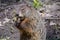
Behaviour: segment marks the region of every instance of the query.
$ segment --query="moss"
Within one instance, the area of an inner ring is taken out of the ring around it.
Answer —
[[[43,6],[42,3],[37,0],[33,0],[33,6],[34,8],[38,8]]]

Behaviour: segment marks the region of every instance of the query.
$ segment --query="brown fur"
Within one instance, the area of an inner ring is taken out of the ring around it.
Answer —
[[[30,27],[30,23],[31,24],[29,19],[27,18],[26,18],[19,24],[21,25],[17,27],[20,31],[21,35],[21,39],[19,40],[30,40],[30,39],[35,37],[36,36],[36,33],[34,33],[32,28]],[[35,38],[35,39],[36,39],[37,38]]]

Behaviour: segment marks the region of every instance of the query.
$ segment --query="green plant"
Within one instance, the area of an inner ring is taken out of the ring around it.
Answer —
[[[33,0],[33,4],[34,8],[38,8],[43,6],[42,3],[37,0]]]

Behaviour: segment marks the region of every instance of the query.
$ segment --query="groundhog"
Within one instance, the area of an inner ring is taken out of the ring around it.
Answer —
[[[21,36],[20,35],[20,40],[40,40],[40,30],[41,32],[40,27],[41,23],[40,22],[41,18],[40,20],[40,16],[33,7],[29,6],[25,4],[21,4],[20,8],[18,7],[17,7],[19,10],[19,14],[17,16],[17,20],[15,22],[16,27],[20,30]],[[19,16],[20,13],[23,14],[23,17]]]

